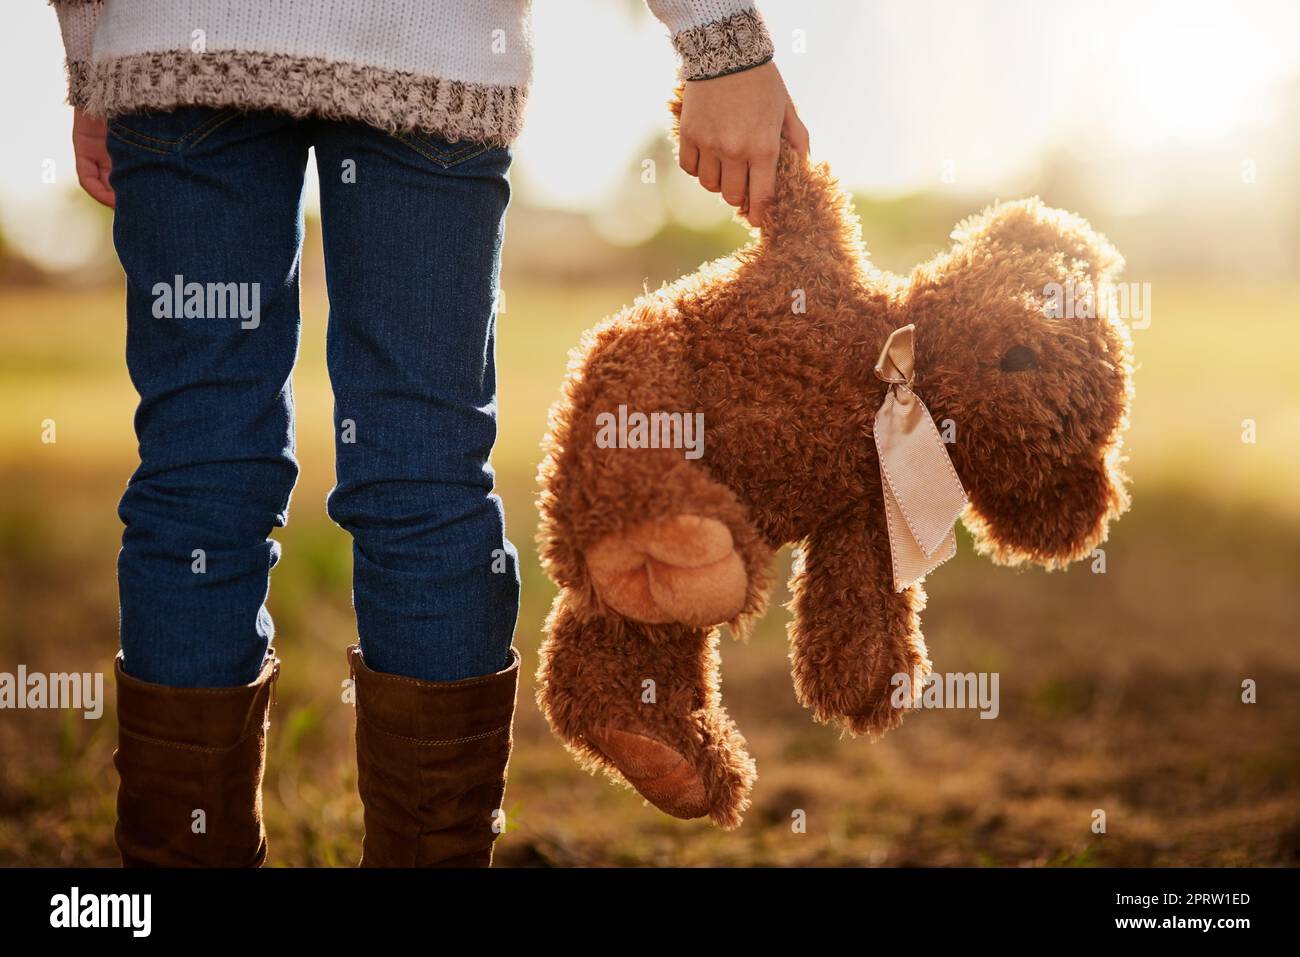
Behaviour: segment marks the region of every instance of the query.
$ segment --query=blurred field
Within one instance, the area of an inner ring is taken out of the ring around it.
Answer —
[[[723,643],[725,698],[760,765],[760,778],[745,825],[731,834],[663,817],[632,794],[581,772],[546,728],[531,698],[539,630],[553,591],[532,556],[534,472],[546,414],[579,331],[638,292],[641,276],[606,286],[547,286],[508,274],[498,347],[503,424],[496,462],[513,538],[525,556],[524,602],[518,635],[526,670],[507,805],[513,825],[497,846],[501,865],[1300,865],[1300,484],[1299,286],[1254,284],[1249,287],[1174,277],[1153,281],[1155,322],[1134,336],[1141,365],[1130,449],[1136,503],[1107,544],[1107,574],[1011,572],[974,557],[969,546],[932,578],[924,629],[938,671],[999,671],[1002,716],[985,722],[970,711],[921,712],[880,743],[846,739],[812,722],[795,701],[786,666],[782,596],[750,644]],[[76,292],[0,291],[0,602],[0,670],[110,670],[116,642],[116,501],[133,465],[132,393],[123,365],[119,291]],[[325,305],[319,278],[310,274],[304,294],[304,342],[296,380],[302,471],[271,597],[284,669],[271,737],[266,805],[275,865],[354,864],[362,828],[350,739],[352,715],[337,693],[351,639],[348,542],[324,515],[323,499],[332,482],[329,395],[323,360]],[[0,864],[113,864],[112,712],[96,723],[55,711],[0,713]],[[1241,704],[1241,683],[1258,682],[1259,703]],[[1258,422],[1258,443],[1240,441],[1244,418]],[[807,834],[791,833],[793,810],[807,811]],[[40,443],[45,419],[57,422],[57,444]],[[1107,834],[1090,832],[1094,808],[1107,814]]]

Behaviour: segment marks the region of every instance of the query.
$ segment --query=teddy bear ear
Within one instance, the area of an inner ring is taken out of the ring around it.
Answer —
[[[1017,273],[1030,289],[1072,278],[1087,281],[1095,285],[1112,281],[1123,268],[1123,258],[1105,236],[1095,231],[1086,220],[1070,212],[1046,206],[1036,197],[993,205],[958,224],[951,234],[959,260],[997,267],[1010,260],[1015,262]]]

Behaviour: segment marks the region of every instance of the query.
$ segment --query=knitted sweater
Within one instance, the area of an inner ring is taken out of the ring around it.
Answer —
[[[507,145],[519,134],[530,79],[531,59],[530,0],[50,0],[58,14],[65,47],[70,104],[101,116],[195,105],[277,110],[293,115],[357,120],[392,131],[424,129],[448,139]],[[757,66],[773,57],[772,42],[751,0],[646,0],[651,10],[668,28],[681,59],[683,79],[704,79]]]

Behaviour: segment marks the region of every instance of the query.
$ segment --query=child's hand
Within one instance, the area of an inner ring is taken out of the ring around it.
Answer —
[[[81,186],[91,197],[109,208],[115,208],[115,194],[109,183],[111,160],[106,146],[107,126],[104,120],[75,109],[74,113],[72,137],[77,175]]]
[[[774,62],[714,79],[687,81],[683,94],[679,128],[679,162],[684,172],[697,177],[706,190],[720,192],[727,203],[740,209],[752,225],[761,225],[774,192],[778,153],[782,136],[806,156],[809,148],[808,132],[796,112]]]

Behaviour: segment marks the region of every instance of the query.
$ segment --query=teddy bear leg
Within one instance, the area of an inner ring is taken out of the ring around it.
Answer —
[[[585,559],[594,589],[608,608],[625,617],[645,623],[674,623],[704,627],[762,613],[769,581],[772,551],[749,522],[744,507],[729,489],[711,479],[701,467],[677,459],[669,465],[655,490],[670,482],[678,491],[668,503],[655,494],[652,501],[620,503],[624,515],[638,516],[616,532],[602,537],[585,551]]]
[[[866,517],[857,517],[817,531],[799,549],[791,582],[793,618],[789,627],[794,682],[799,700],[822,722],[838,724],[853,734],[879,735],[899,725],[931,669],[918,617],[926,599],[920,584],[895,593],[887,531],[873,528]],[[906,686],[898,677],[906,676]]]
[[[685,819],[707,816],[725,829],[739,825],[756,773],[740,733],[720,703],[717,630],[672,624],[653,625],[606,617],[579,618],[565,591],[560,593],[547,623],[547,636],[540,650],[537,701],[553,730],[588,769],[598,768],[635,788],[646,800],[665,813]]]

